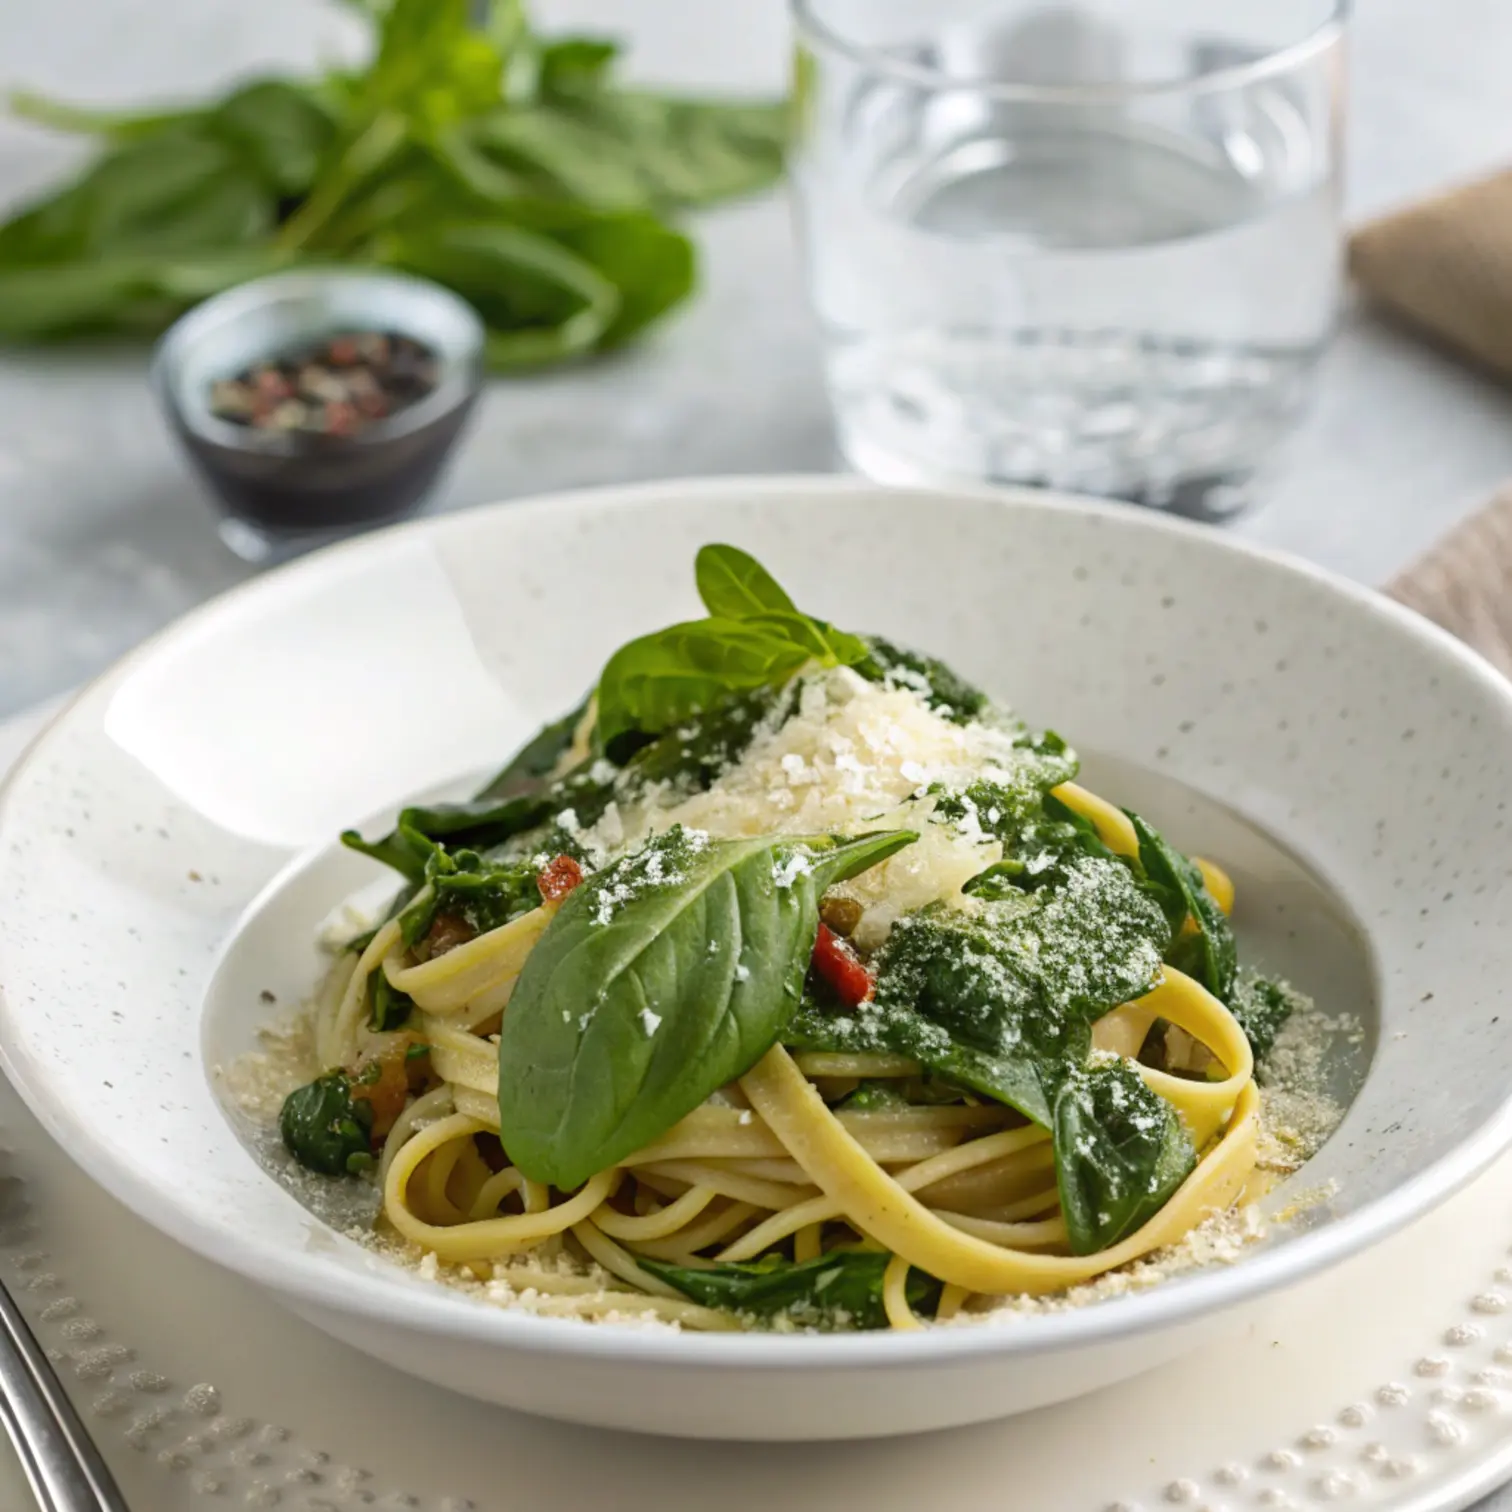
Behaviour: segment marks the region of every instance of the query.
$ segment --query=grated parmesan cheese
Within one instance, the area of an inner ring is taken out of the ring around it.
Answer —
[[[657,786],[618,806],[583,837],[598,850],[636,845],[677,823],[719,839],[774,834],[854,833],[885,828],[914,828],[919,841],[835,890],[864,906],[854,937],[863,950],[877,947],[897,917],[938,899],[960,903],[962,884],[1002,857],[1001,845],[979,825],[929,823],[936,801],[924,791],[934,783],[960,789],[995,769],[1009,777],[1026,759],[1010,733],[977,724],[959,727],[933,712],[916,690],[873,684],[845,667],[805,677],[799,688],[796,711],[777,729],[760,729],[747,749],[710,790],[687,798]],[[775,880],[789,886],[795,874],[784,870]]]
[[[1363,1027],[1350,1015],[1326,1015],[1307,999],[1280,1030],[1260,1072],[1261,1115],[1257,1164],[1261,1170],[1283,1176],[1297,1170],[1314,1155],[1342,1120],[1344,1109],[1326,1090],[1328,1065],[1337,1059],[1340,1043],[1358,1045],[1363,1038]]]

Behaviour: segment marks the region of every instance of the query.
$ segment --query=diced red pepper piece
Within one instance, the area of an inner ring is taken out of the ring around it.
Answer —
[[[581,865],[569,855],[559,854],[537,873],[537,884],[544,901],[560,901],[583,881]]]
[[[812,967],[834,992],[843,1007],[853,1009],[870,998],[875,988],[875,978],[858,957],[852,947],[821,922],[818,928],[812,959]]]

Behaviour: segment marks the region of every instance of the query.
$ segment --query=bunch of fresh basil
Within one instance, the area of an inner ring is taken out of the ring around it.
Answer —
[[[781,173],[786,116],[784,105],[679,99],[614,85],[615,43],[595,38],[542,39],[529,28],[519,0],[491,0],[485,20],[472,22],[470,0],[373,0],[360,6],[377,33],[372,61],[364,70],[252,81],[205,105],[139,114],[97,114],[23,94],[12,101],[15,112],[42,125],[98,137],[102,150],[76,181],[0,225],[0,340],[40,340],[98,331],[151,333],[196,301],[252,276],[310,264],[357,264],[405,270],[447,284],[474,304],[489,327],[488,359],[499,370],[540,365],[621,344],[684,299],[695,285],[695,249],[666,219],[667,213],[758,189]]]

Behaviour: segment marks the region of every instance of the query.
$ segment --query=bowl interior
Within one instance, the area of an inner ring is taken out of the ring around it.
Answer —
[[[1314,1038],[1319,1092],[1342,1111],[1354,1103],[1380,1038],[1379,999],[1374,957],[1365,933],[1343,900],[1296,854],[1226,805],[1168,776],[1115,757],[1084,753],[1081,781],[1146,816],[1181,849],[1219,858],[1236,885],[1235,930],[1242,964],[1287,979],[1316,1000],[1331,1021]],[[201,1051],[221,1112],[254,1157],[314,1214],[341,1230],[372,1219],[377,1194],[366,1184],[312,1181],[282,1151],[266,1086],[257,1086],[259,1106],[249,1105],[242,1058],[264,1052],[263,1029],[291,1022],[331,965],[317,938],[319,925],[340,901],[356,896],[377,908],[396,891],[392,873],[333,840],[301,855],[270,882],[238,923],[211,977],[205,1000]],[[1317,1223],[1326,1212],[1314,1161],[1270,1192],[1264,1202],[1272,1213],[1301,1204],[1298,1220]],[[443,800],[469,796],[490,774],[485,770],[464,781],[406,799]],[[365,834],[390,828],[396,812],[392,806],[357,823]]]
[[[1512,736],[1512,690],[1460,646],[1377,597],[1186,526],[1046,496],[889,493],[846,480],[742,480],[610,490],[424,522],[336,549],[264,578],[192,616],[89,688],[23,762],[0,805],[0,1050],[6,1069],[69,1152],[142,1215],[207,1254],[302,1301],[380,1317],[401,1297],[415,1325],[590,1351],[756,1358],[766,1349],[908,1353],[1030,1349],[1169,1322],[1294,1279],[1402,1223],[1471,1175],[1507,1144],[1512,1044],[1499,1022],[1509,957],[1495,910],[1509,877],[1502,784]],[[950,1330],[909,1340],[623,1335],[485,1309],[399,1271],[321,1221],[272,1181],[232,1128],[212,1087],[213,1062],[247,1043],[254,1026],[305,989],[316,962],[307,932],[329,905],[328,884],[374,874],[330,847],[339,829],[488,768],[536,725],[574,703],[620,640],[694,611],[690,562],[698,544],[722,538],[754,550],[815,614],[927,648],[1091,754],[1086,777],[1108,796],[1145,808],[1179,841],[1234,864],[1241,888],[1240,933],[1251,952],[1367,1026],[1357,1054],[1335,1064],[1350,1111],[1306,1175],[1330,1196],[1245,1262],[1095,1308],[1028,1318],[1011,1330]]]

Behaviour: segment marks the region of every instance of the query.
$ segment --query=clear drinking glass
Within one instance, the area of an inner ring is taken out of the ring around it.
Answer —
[[[1255,470],[1299,417],[1334,320],[1340,277],[1340,158],[1347,0],[1104,0],[1060,8],[1026,0],[794,0],[798,32],[796,90],[802,131],[794,169],[799,219],[841,449],[857,469],[888,482],[1013,481],[1117,496],[1208,518],[1244,507]]]

